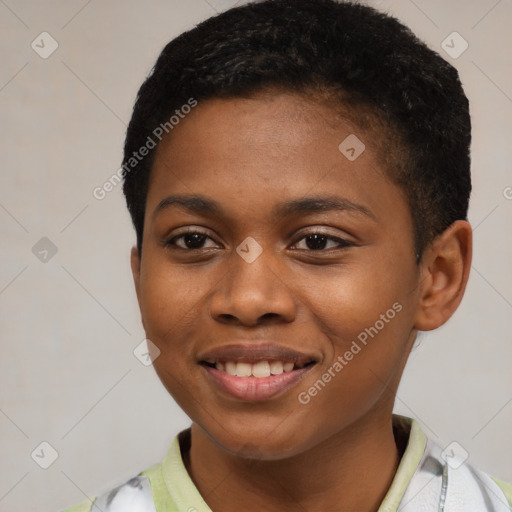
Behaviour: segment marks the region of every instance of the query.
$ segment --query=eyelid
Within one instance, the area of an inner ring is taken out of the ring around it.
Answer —
[[[210,231],[205,228],[203,228],[192,226],[187,226],[182,229],[181,228],[177,228],[177,230],[173,230],[173,234],[172,238],[186,234],[191,233],[198,233],[203,234],[207,236],[209,236]]]

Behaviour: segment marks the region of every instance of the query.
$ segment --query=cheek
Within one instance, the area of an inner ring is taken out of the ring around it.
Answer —
[[[411,303],[410,287],[412,282],[405,278],[406,270],[399,277],[392,272],[377,270],[339,272],[337,278],[316,282],[316,287],[310,282],[307,306],[313,316],[312,321],[328,342],[324,347],[325,359],[317,372],[317,379],[312,386],[299,390],[304,393],[302,403],[307,407],[311,406],[319,411],[328,410],[336,403],[336,408],[326,425],[336,424],[348,414],[357,417],[373,405],[386,390],[392,380],[400,374],[408,352],[415,308]],[[321,292],[312,292],[321,289]]]
[[[180,347],[188,332],[196,326],[200,307],[203,299],[208,289],[210,280],[202,278],[208,273],[194,272],[193,276],[189,272],[185,272],[179,267],[161,263],[155,257],[141,275],[141,308],[148,337],[154,336],[154,341],[162,351]]]
[[[393,304],[398,302],[402,306],[410,302],[409,291],[412,285],[412,279],[405,276],[408,271],[404,270],[398,276],[397,265],[380,265],[373,263],[365,265],[350,265],[335,267],[328,273],[324,270],[315,275],[310,272],[304,272],[302,276],[296,276],[295,282],[302,282],[301,289],[297,294],[312,318],[312,322],[331,341],[334,349],[344,351],[353,340],[377,323],[377,327],[380,332],[385,325],[387,332],[396,321],[398,305],[393,310]],[[399,326],[393,325],[395,330]]]
[[[153,362],[153,366],[162,383],[175,400],[186,413],[190,415],[200,393],[193,376],[197,369],[194,354],[194,341],[197,337],[198,327],[204,300],[211,285],[210,280],[202,278],[200,273],[195,272],[193,276],[177,266],[161,263],[155,258],[141,277],[141,306],[146,335],[160,349],[160,354]]]
[[[297,390],[297,419],[303,419],[301,433],[294,433],[297,443],[304,442],[309,443],[303,448],[311,448],[319,440],[326,439],[335,433],[354,424],[363,417],[373,411],[379,414],[393,408],[394,394],[409,350],[408,322],[405,318],[406,312],[395,303],[395,309],[389,307],[387,319],[389,323],[379,319],[360,331],[354,329],[353,333],[346,333],[346,337],[334,340],[332,344],[333,356],[324,362],[316,373],[315,378]]]

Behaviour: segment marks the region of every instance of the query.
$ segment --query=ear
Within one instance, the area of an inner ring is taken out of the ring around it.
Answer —
[[[131,250],[130,259],[132,273],[139,307],[142,314],[141,305],[140,282],[141,258],[138,250],[136,246],[133,246]],[[144,324],[143,318],[142,323]]]
[[[425,251],[420,263],[421,269],[421,277],[418,309],[416,315],[414,327],[419,330],[424,331],[432,330],[444,324],[453,314],[462,300],[468,279],[472,260],[472,228],[467,221],[457,220],[437,237]]]

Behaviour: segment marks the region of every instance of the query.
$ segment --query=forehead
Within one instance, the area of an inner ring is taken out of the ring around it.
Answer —
[[[377,157],[378,142],[371,130],[363,130],[326,103],[320,103],[300,95],[282,93],[257,95],[249,98],[214,99],[201,102],[158,145],[151,177],[147,203],[147,209],[153,212],[168,194],[198,194],[217,198],[219,202],[238,210],[276,213],[276,204],[286,197],[295,199],[320,195],[340,195],[349,202],[366,205],[377,213],[402,197],[401,191],[388,180]]]

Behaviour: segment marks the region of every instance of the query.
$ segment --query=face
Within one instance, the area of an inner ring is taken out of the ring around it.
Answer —
[[[412,222],[407,203],[400,189],[387,179],[377,157],[375,136],[361,131],[345,119],[337,118],[328,107],[299,96],[275,93],[244,99],[216,99],[202,102],[158,145],[148,191],[141,260],[133,249],[132,264],[143,323],[148,337],[161,351],[153,364],[164,385],[197,426],[215,443],[229,452],[275,459],[301,453],[373,415],[391,414],[394,399],[388,391],[397,387],[414,335],[414,317],[417,309],[419,272],[414,259]],[[366,147],[351,138],[347,147],[340,143],[354,133]]]

